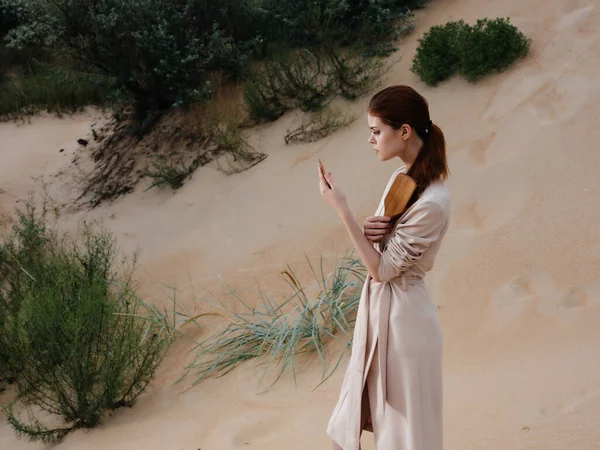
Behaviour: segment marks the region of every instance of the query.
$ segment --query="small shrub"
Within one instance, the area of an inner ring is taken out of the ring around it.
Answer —
[[[449,22],[444,25],[437,25],[430,28],[419,41],[420,44],[416,51],[411,71],[416,74],[427,84],[433,86],[451,77],[458,69],[460,62],[457,45],[458,36],[461,30],[468,26],[462,20],[457,22]]]
[[[494,72],[503,72],[519,58],[528,54],[531,40],[510,23],[510,18],[500,18],[495,20],[484,19],[478,20],[475,26],[462,30],[459,36],[458,54],[460,61],[460,72],[469,82],[475,82],[487,74]]]
[[[225,120],[224,122],[214,124],[211,131],[219,153],[225,154],[225,157],[228,167],[218,164],[218,168],[223,172],[229,174],[237,173],[245,170],[257,164],[266,158],[267,154],[255,150],[246,140],[243,135],[239,124],[234,120]]]
[[[470,26],[462,21],[450,22],[444,25],[434,26],[419,40],[420,44],[416,52],[411,70],[421,78],[426,84],[434,86],[450,77],[457,71],[470,82],[475,82],[488,73],[504,71],[519,58],[528,54],[531,41],[510,23],[510,19],[499,18],[494,20],[486,19],[478,20],[475,26]]]
[[[355,117],[343,113],[339,110],[327,108],[323,110],[309,115],[295,128],[288,131],[284,139],[287,144],[298,142],[313,142],[331,134],[355,120]]]
[[[195,168],[187,167],[182,163],[177,164],[171,160],[168,156],[161,155],[156,157],[155,157],[151,164],[151,166],[144,171],[144,175],[153,179],[153,183],[145,190],[148,190],[154,187],[161,187],[167,185],[175,190],[182,187],[186,178],[192,173]]]
[[[19,396],[6,407],[7,419],[18,434],[47,443],[56,442],[75,429],[95,427],[107,413],[123,406],[130,406],[149,384],[171,341],[171,334],[156,327],[156,321],[142,321],[144,304],[136,295],[131,279],[133,268],[121,267],[112,235],[90,225],[83,228],[76,238],[70,240],[49,229],[44,219],[29,205],[26,210],[18,212],[18,221],[2,246],[0,266],[2,270],[0,280],[2,302],[9,312],[5,317],[1,344],[8,354],[8,365],[15,375]],[[50,427],[33,413],[32,406],[60,419],[61,426]]]

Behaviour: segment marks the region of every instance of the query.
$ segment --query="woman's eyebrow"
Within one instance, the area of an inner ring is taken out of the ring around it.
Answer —
[[[374,130],[378,127],[374,126],[371,126],[369,128],[372,130]]]

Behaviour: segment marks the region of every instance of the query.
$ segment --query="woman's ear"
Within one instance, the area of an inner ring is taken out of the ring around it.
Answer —
[[[400,134],[401,138],[406,140],[407,139],[410,137],[412,131],[411,127],[407,124],[403,124],[400,128]]]

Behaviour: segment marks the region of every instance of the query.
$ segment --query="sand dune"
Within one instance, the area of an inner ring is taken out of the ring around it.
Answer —
[[[445,437],[446,449],[600,449],[600,360],[598,354],[600,307],[600,242],[597,235],[600,218],[600,127],[596,124],[600,113],[600,0],[482,2],[474,0],[434,1],[418,15],[417,30],[401,42],[400,59],[388,74],[384,84],[410,83],[429,99],[433,120],[446,132],[451,172],[452,224],[428,284],[438,305],[444,335]],[[379,164],[367,143],[366,98],[348,106],[361,117],[349,127],[315,144],[286,146],[282,138],[293,116],[255,130],[250,140],[270,157],[246,172],[230,177],[204,166],[177,193],[138,190],[115,204],[63,216],[63,226],[68,229],[84,217],[103,219],[127,252],[141,247],[141,273],[144,294],[158,301],[165,298],[160,286],[176,282],[186,305],[193,307],[193,295],[219,286],[220,277],[252,293],[255,278],[274,292],[285,286],[276,276],[288,263],[302,270],[305,252],[311,259],[342,252],[351,244],[337,217],[320,201],[316,177],[317,157],[322,159],[344,189],[355,212],[361,219],[373,212],[395,163]],[[314,392],[321,371],[317,361],[302,368],[297,389],[289,375],[261,396],[257,384],[260,374],[250,362],[219,380],[208,380],[186,392],[172,384],[191,357],[177,346],[161,369],[153,388],[133,409],[120,412],[99,428],[69,436],[59,449],[115,449],[290,450],[331,448],[324,429],[340,389],[343,369]],[[430,26],[461,18],[473,23],[477,18],[510,16],[512,22],[533,39],[531,55],[503,74],[489,76],[474,86],[457,77],[435,88],[426,87],[408,70],[419,38]],[[8,212],[33,184],[31,177],[45,176],[54,194],[69,198],[70,188],[52,175],[65,167],[98,114],[91,112],[71,118],[39,117],[24,125],[1,124],[0,208]],[[0,449],[40,449],[44,446],[17,440],[6,423],[0,426]],[[368,432],[363,439],[365,449],[375,449]],[[290,195],[281,196],[283,186],[289,187]]]

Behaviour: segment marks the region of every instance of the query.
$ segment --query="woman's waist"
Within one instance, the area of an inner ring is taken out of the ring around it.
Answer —
[[[413,272],[405,272],[394,278],[384,282],[378,282],[372,279],[371,278],[371,283],[376,283],[381,284],[388,283],[400,285],[404,288],[408,286],[424,285],[425,283],[424,276],[422,276]]]

